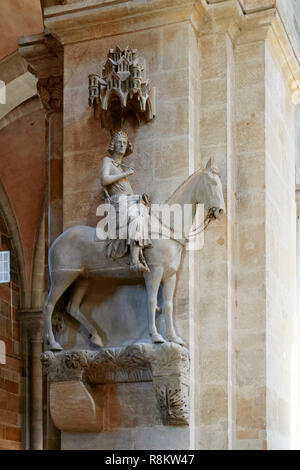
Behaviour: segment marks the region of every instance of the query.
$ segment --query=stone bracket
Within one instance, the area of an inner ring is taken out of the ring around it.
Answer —
[[[136,343],[126,347],[105,349],[98,351],[77,350],[54,353],[50,351],[43,353],[41,359],[46,369],[50,386],[50,409],[53,420],[57,427],[63,431],[70,432],[101,432],[102,423],[105,412],[104,407],[101,403],[100,385],[134,382],[153,382],[153,387],[159,408],[163,425],[188,425],[189,421],[189,352],[184,348],[174,343],[153,344],[149,343]]]
[[[101,429],[101,425],[103,410],[96,405],[92,391],[87,384],[85,384],[80,380],[68,380],[70,381],[54,382],[50,384],[50,410],[51,416],[56,427],[62,431],[67,432],[99,432]]]

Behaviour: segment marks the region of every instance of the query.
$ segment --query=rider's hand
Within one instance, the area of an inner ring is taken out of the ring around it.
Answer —
[[[129,176],[133,174],[134,174],[134,170],[132,169],[130,169],[125,172],[125,176]]]

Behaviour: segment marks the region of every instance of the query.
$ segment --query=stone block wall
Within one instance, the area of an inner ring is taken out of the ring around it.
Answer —
[[[230,52],[227,48],[226,34],[212,27],[213,20],[211,19],[201,28],[198,44],[200,60],[200,154],[203,165],[208,158],[214,158],[214,164],[219,170],[224,191],[224,195],[227,212],[227,217],[214,222],[205,233],[204,248],[199,254],[199,299],[195,315],[198,320],[198,331],[199,343],[197,359],[199,365],[198,404],[196,411],[199,424],[195,438],[196,442],[196,448],[208,449],[226,449],[228,445],[228,364],[227,309],[230,302],[228,286],[230,274],[230,254],[228,250],[227,230],[231,214],[228,204],[231,192],[228,186],[231,171],[228,165],[227,152],[229,148],[228,136],[231,131],[231,118],[227,111],[230,107],[230,96],[228,86],[231,79],[230,69],[227,65],[230,58]]]
[[[274,10],[259,14],[258,2],[243,2],[245,9],[250,8],[249,16],[229,2],[215,2],[200,30],[199,44],[200,56],[201,92],[200,147],[202,160],[207,155],[213,156],[220,169],[226,197],[227,217],[209,228],[205,242],[205,248],[200,255],[200,330],[199,367],[201,375],[198,408],[200,427],[196,441],[200,448],[264,449],[269,448],[288,448],[295,445],[299,431],[294,430],[298,414],[294,401],[299,389],[295,379],[298,372],[297,327],[299,321],[295,316],[296,213],[295,208],[295,105],[291,91],[291,77],[296,76],[291,53]]]
[[[265,96],[265,47],[264,40],[257,41],[255,36],[258,32],[253,33],[253,39],[242,41],[235,49],[236,87],[235,99],[236,109],[236,153],[237,157],[236,168],[236,226],[235,231],[237,243],[235,261],[235,312],[233,316],[233,346],[232,353],[235,357],[234,382],[236,432],[233,438],[233,446],[240,449],[264,449],[266,444],[265,425],[266,401],[266,365],[265,358],[266,336],[265,307],[266,303],[265,278],[266,274],[265,257]]]
[[[295,368],[295,360],[298,332],[298,320],[296,314],[296,215],[295,192],[295,110],[281,70],[280,64],[274,55],[272,44],[266,49],[266,221],[266,274],[267,308],[266,312],[267,352],[266,358],[267,366],[267,428],[269,449],[288,448],[293,445],[293,428],[297,419],[296,414],[296,404],[293,394],[299,392],[299,387],[295,390],[299,368]]]
[[[19,324],[17,320],[17,310],[19,302],[19,283],[15,256],[11,244],[7,228],[3,219],[0,214],[0,250],[9,250],[11,253],[11,283],[0,284],[0,340],[5,342],[6,350],[6,364],[0,365],[0,449],[6,449],[15,450],[20,448],[21,434],[20,430],[21,424],[21,391],[20,387],[21,377],[21,372],[20,339]]]

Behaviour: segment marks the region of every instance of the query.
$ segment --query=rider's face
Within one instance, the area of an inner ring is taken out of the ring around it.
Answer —
[[[119,137],[115,140],[114,147],[115,153],[124,155],[126,151],[127,147],[127,141],[126,137]]]

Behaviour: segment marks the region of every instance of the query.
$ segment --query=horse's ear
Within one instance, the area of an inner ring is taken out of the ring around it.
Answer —
[[[215,174],[220,175],[219,168],[215,165],[213,165],[212,170]]]
[[[219,171],[217,167],[214,163],[214,159],[212,158],[210,158],[207,163],[206,166],[206,171],[214,173],[219,175]]]
[[[212,163],[212,158],[209,158],[209,159],[206,165],[206,170],[211,170],[213,162]]]

